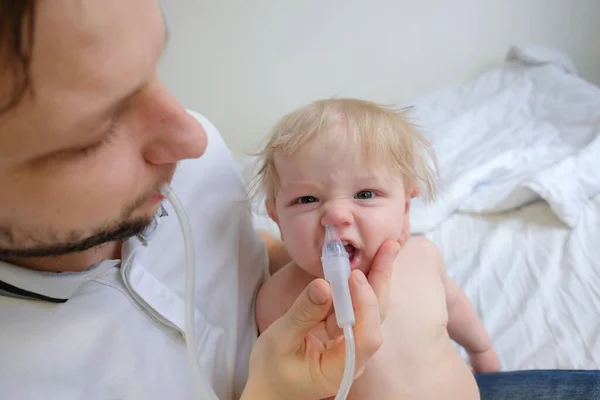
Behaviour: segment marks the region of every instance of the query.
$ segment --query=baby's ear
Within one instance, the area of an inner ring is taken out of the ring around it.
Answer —
[[[407,192],[405,198],[405,208],[404,212],[407,217],[409,213],[410,212],[411,200],[416,197],[417,197],[419,193],[419,189],[418,188],[414,188]]]
[[[416,188],[412,188],[409,192],[409,198],[411,199],[416,197],[419,196],[420,192],[420,188],[418,187],[414,187]]]
[[[403,247],[410,237],[410,214],[406,213],[403,220],[402,225],[402,231],[400,237],[399,236],[398,243],[399,243],[401,248]]]
[[[402,248],[406,242],[410,237],[410,213],[411,199],[416,197],[419,192],[419,188],[414,188],[409,191],[406,196],[405,203],[404,218],[402,224],[402,231],[398,241]]]
[[[267,199],[265,202],[266,209],[269,216],[274,222],[278,224],[278,220],[276,208],[274,199],[270,198],[272,199]]]

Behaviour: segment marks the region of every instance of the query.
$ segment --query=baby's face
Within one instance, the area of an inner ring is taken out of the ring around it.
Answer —
[[[277,222],[291,257],[304,270],[318,277],[324,277],[320,260],[326,225],[333,224],[339,236],[343,240],[350,257],[352,269],[360,268],[366,273],[381,244],[387,239],[399,241],[408,236],[408,215],[410,196],[406,196],[404,186],[400,179],[394,179],[384,165],[376,167],[365,165],[360,154],[327,151],[327,147],[314,141],[304,146],[293,158],[275,157],[275,165],[281,183],[273,206],[269,207],[270,216]]]

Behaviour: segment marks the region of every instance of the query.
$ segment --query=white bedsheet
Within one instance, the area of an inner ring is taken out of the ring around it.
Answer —
[[[557,50],[535,47],[514,47],[509,51],[506,62],[475,80],[433,93],[418,100],[414,106],[413,118],[432,142],[438,158],[441,194],[431,204],[418,199],[412,203],[411,221],[413,234],[424,234],[439,245],[444,255],[449,273],[465,291],[472,301],[490,334],[505,369],[554,368],[600,368],[600,158],[600,89],[579,77],[571,60]],[[258,208],[255,221],[260,228],[278,234],[277,228],[266,216],[263,208]]]
[[[445,257],[449,273],[471,300],[491,336],[494,345],[499,354],[504,369],[558,368],[577,369],[598,369],[600,363],[600,195],[583,206],[579,223],[573,228],[567,227],[557,218],[546,203],[538,202],[507,213],[490,216],[455,214],[427,236],[439,245]]]
[[[504,369],[557,368],[600,369],[600,89],[578,77],[568,57],[555,50],[535,48],[513,48],[509,53],[507,63],[486,73],[477,80],[430,95],[415,104],[415,116],[433,143],[439,158],[442,194],[434,203],[414,202],[411,220],[414,233],[423,233],[440,246],[445,257],[448,272],[467,293],[491,335]]]
[[[426,204],[418,199],[412,205],[413,233],[430,231],[456,211],[483,213],[514,209],[543,195],[559,212],[558,216],[571,226],[576,223],[581,203],[600,191],[600,172],[593,164],[600,148],[600,143],[591,143],[600,131],[600,88],[585,81],[575,74],[567,57],[559,52],[535,48],[515,48],[510,51],[507,62],[471,82],[434,93],[419,100],[415,106],[413,118],[422,128],[432,143],[438,159],[441,191],[439,200],[432,204]],[[575,164],[565,161],[570,155],[576,159]]]

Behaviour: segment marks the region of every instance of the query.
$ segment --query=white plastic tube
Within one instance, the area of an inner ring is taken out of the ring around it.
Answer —
[[[355,367],[355,343],[352,325],[347,324],[343,326],[343,331],[345,339],[345,367],[343,376],[338,394],[336,395],[335,400],[345,400],[347,397],[351,388],[354,379]]]
[[[335,313],[338,326],[343,329],[345,340],[345,367],[343,377],[337,394],[334,400],[346,400],[354,379],[355,365],[355,344],[353,332],[353,327],[355,323],[355,318],[352,301],[349,288],[349,281],[351,270],[348,255],[333,226],[328,224],[326,231],[322,252],[322,262],[325,279],[328,280],[331,286]]]
[[[169,185],[164,185],[161,191],[173,206],[181,227],[184,240],[186,263],[185,309],[185,325],[184,329],[186,340],[186,348],[193,375],[193,379],[196,385],[202,400],[219,400],[211,387],[211,385],[206,376],[201,371],[195,345],[196,341],[194,296],[195,294],[195,266],[194,247],[192,233],[188,218],[181,203]]]

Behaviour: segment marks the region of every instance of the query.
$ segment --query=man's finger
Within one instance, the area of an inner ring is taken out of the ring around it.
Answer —
[[[316,325],[327,317],[330,311],[332,301],[330,285],[324,279],[316,279],[308,285],[296,300],[287,313],[276,322],[277,326],[278,334],[288,338],[290,343],[294,342],[298,340],[303,340],[307,333]]]
[[[380,317],[380,322],[384,319],[387,314],[387,310],[389,299],[389,294],[393,269],[395,260],[400,248],[399,243],[391,240],[387,240],[381,245],[372,262],[368,275],[368,280],[376,295],[379,303]]]
[[[356,319],[356,324],[354,330],[356,349],[356,358],[357,368],[359,368],[382,346],[382,335],[379,303],[374,291],[364,275],[359,269],[352,272],[350,280],[350,286]]]

